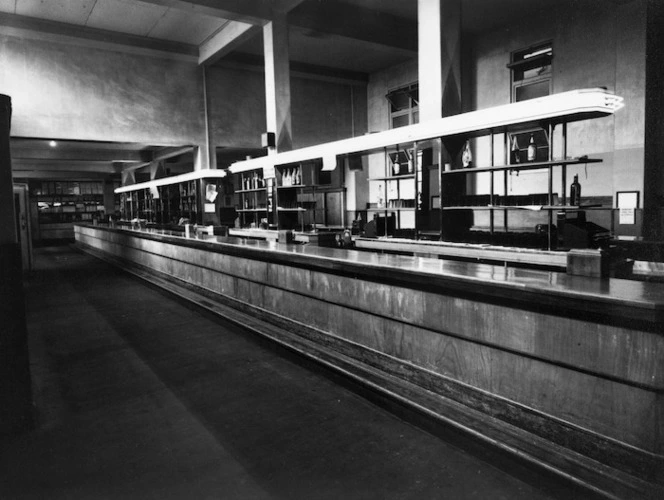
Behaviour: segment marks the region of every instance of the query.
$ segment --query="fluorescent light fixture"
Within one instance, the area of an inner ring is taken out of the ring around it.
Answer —
[[[149,189],[161,186],[170,185],[194,180],[205,179],[218,179],[226,177],[227,173],[226,170],[218,169],[204,169],[173,176],[161,178],[150,181],[124,186],[121,187],[114,190],[115,193],[121,193],[134,191],[142,189]]]
[[[623,98],[601,88],[589,88],[554,94],[540,98],[478,110],[367,135],[355,137],[233,163],[228,169],[230,173],[239,173],[261,168],[266,168],[339,155],[377,151],[383,148],[397,144],[411,144],[416,141],[461,134],[491,130],[498,131],[508,131],[512,127],[521,127],[531,124],[538,124],[545,120],[553,120],[557,122],[569,122],[586,119],[590,117],[611,115],[624,106]]]
[[[335,169],[337,164],[336,159],[337,158],[335,154],[328,154],[323,156],[323,165],[322,170],[325,171],[331,171]]]

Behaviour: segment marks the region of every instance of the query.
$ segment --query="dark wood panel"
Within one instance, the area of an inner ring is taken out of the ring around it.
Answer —
[[[377,282],[439,293],[443,292],[473,300],[506,305],[528,311],[538,311],[557,316],[588,319],[593,322],[640,328],[659,334],[664,333],[664,289],[656,284],[616,279],[597,279],[535,270],[507,269],[499,266],[409,257],[296,245],[289,246],[266,242],[246,241],[237,238],[213,237],[214,241],[178,238],[165,234],[142,232],[139,238],[172,243],[184,247],[191,247],[267,262],[279,263]],[[102,229],[106,231],[137,236],[137,232],[120,229]]]
[[[181,288],[183,294],[193,294],[190,298],[206,307],[211,305],[227,318],[237,317],[239,323],[320,361],[365,384],[374,391],[386,394],[405,405],[414,404],[416,409],[467,431],[472,429],[500,445],[553,467],[565,470],[584,481],[594,481],[621,497],[655,493],[658,487],[645,485],[617,470],[628,471],[638,477],[656,481],[662,480],[658,473],[663,464],[661,458],[621,444],[613,439],[608,439],[519,404],[440,375],[372,349],[361,348],[355,343],[308,327],[300,322],[295,322],[281,315],[276,316],[263,309],[257,309],[248,304],[176,281],[165,275],[159,275],[161,286]],[[150,280],[155,279],[153,272],[136,266],[129,262],[123,262],[124,266]],[[465,356],[460,352],[449,354],[450,358],[462,364]],[[402,333],[397,330],[390,333],[396,340],[403,338]],[[284,293],[278,291],[272,304],[278,304]],[[332,322],[342,314],[342,307],[329,318]],[[491,362],[491,356],[482,355],[485,365]],[[384,327],[377,323],[374,329],[385,332]],[[593,457],[600,462],[589,461],[584,457]],[[358,328],[368,325],[365,321],[358,324]],[[471,363],[467,369],[473,369],[478,367]],[[521,383],[527,384],[528,380],[522,377]],[[258,323],[265,320],[269,322],[262,326]],[[196,299],[197,294],[206,299]]]

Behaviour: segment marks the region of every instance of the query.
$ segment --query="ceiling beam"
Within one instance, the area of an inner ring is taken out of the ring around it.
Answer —
[[[256,25],[262,25],[271,19],[273,4],[271,0],[142,0],[143,2],[172,8],[187,12],[193,12],[209,16]]]
[[[199,46],[199,64],[211,64],[234,50],[245,41],[259,33],[262,26],[272,19],[274,10],[288,12],[305,0],[142,0],[145,2],[180,10],[184,12],[193,12],[231,21],[220,30]]]
[[[116,176],[113,174],[109,177],[109,173],[101,172],[73,172],[44,170],[27,170],[25,171],[14,172],[14,180],[21,179],[31,179],[52,180],[61,179],[70,181],[101,180],[108,179]]]
[[[316,2],[304,2],[291,11],[288,18],[289,24],[298,27],[316,32],[332,34],[401,49],[417,52],[418,48],[418,41],[417,22],[374,10],[331,0]]]
[[[173,147],[163,147],[158,149],[153,152],[152,157],[152,161],[162,161],[189,153],[192,153],[194,150],[194,146],[186,145],[187,146]]]
[[[152,155],[149,151],[104,150],[86,149],[58,149],[57,147],[50,149],[37,149],[19,148],[13,147],[11,151],[13,161],[30,161],[55,160],[63,162],[98,161],[106,162],[111,161],[149,161]]]
[[[276,0],[274,4],[274,9],[279,11],[288,13],[289,12],[300,4],[306,0]]]
[[[12,170],[16,176],[20,176],[25,172],[35,172],[52,171],[73,173],[80,172],[88,173],[93,172],[107,174],[115,174],[120,172],[120,169],[112,164],[112,162],[77,162],[39,161],[20,161],[12,161]]]
[[[199,46],[199,57],[198,61],[199,65],[206,64],[212,64],[237,48],[244,42],[260,32],[262,28],[256,25],[235,21],[231,21],[225,25],[222,29]]]
[[[123,47],[125,51],[135,53],[152,55],[157,54],[167,54],[185,59],[189,59],[197,55],[197,47],[193,45],[126,34],[30,17],[4,13],[0,13],[0,26],[3,26],[3,34],[18,36],[25,36],[50,41],[62,41],[71,40],[80,45],[95,48],[112,48]]]
[[[125,172],[135,171],[151,165],[152,163],[162,161],[189,153],[193,152],[194,146],[183,146],[181,147],[164,147],[154,151],[150,159],[139,163],[129,163],[122,166],[122,171]]]
[[[335,83],[365,86],[369,83],[369,74],[310,64],[291,61],[290,66],[291,76],[295,77],[328,82]],[[257,55],[238,52],[234,52],[226,57],[217,64],[221,67],[227,67],[259,72],[264,72],[264,61],[263,57]]]

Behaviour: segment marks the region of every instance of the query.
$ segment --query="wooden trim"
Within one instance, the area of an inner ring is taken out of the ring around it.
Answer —
[[[551,273],[531,270],[523,283],[517,278],[510,278],[507,270],[500,266],[459,262],[440,261],[440,272],[412,270],[413,258],[394,255],[368,255],[330,248],[307,247],[303,250],[285,245],[277,248],[258,242],[247,244],[219,237],[212,241],[189,239],[171,235],[95,226],[89,226],[99,230],[123,233],[138,237],[273,263],[278,263],[381,283],[454,296],[531,311],[537,311],[561,317],[582,318],[588,321],[625,327],[641,329],[664,336],[664,294],[658,285],[623,280],[588,278],[557,273],[555,286],[550,286]],[[654,289],[647,300],[648,292],[640,290],[650,285]],[[632,296],[632,290],[641,292]]]
[[[468,386],[457,381],[281,316],[261,308],[180,280],[122,258],[111,256],[100,250],[79,242],[81,248],[193,304],[275,342],[279,345],[306,357],[359,384],[375,401],[376,395],[400,415],[406,407],[411,416],[428,427],[447,427],[473,437],[603,495],[629,498],[638,495],[650,495],[654,498],[663,490],[658,472],[662,464],[662,457],[633,448],[554,418],[546,414]]]

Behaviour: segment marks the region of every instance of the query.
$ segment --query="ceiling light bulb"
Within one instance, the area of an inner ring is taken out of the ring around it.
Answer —
[[[55,147],[57,146],[57,142],[53,140],[52,139],[49,143],[50,148],[51,147]]]

